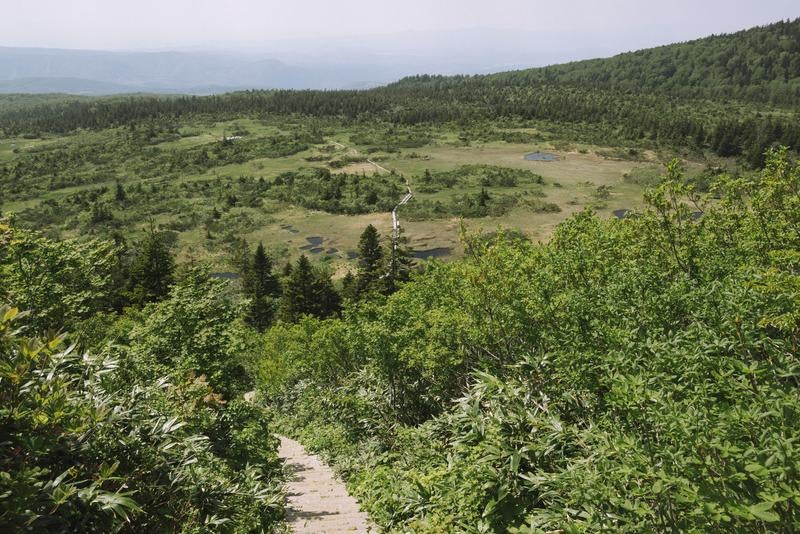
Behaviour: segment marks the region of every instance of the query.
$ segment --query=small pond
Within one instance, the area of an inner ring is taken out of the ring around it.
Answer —
[[[417,250],[413,252],[413,256],[418,259],[438,258],[450,255],[452,251],[452,248],[441,247],[425,250]]]
[[[542,161],[547,162],[556,161],[559,159],[556,155],[548,153],[542,152],[535,152],[529,153],[524,156],[524,160],[531,161]]]
[[[306,237],[306,239],[311,245],[318,246],[322,244],[324,239],[322,238],[324,237],[315,236],[311,236],[313,237]]]
[[[631,211],[633,210],[627,209],[618,209],[613,211],[614,216],[618,218],[619,219],[623,219],[627,217],[634,212]]]

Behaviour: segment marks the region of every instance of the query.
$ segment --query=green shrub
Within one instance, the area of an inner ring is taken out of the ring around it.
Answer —
[[[53,339],[25,337],[23,320],[15,308],[4,307],[0,314],[0,417],[5,422],[0,428],[0,525],[10,530],[106,532],[110,531],[241,532],[259,531],[277,523],[283,509],[274,439],[268,439],[268,420],[260,409],[237,401],[226,406],[203,379],[175,373],[160,376],[140,369],[139,373],[147,378],[132,383],[130,372],[120,377],[120,368],[142,363],[78,354],[74,346],[64,348],[59,337]]]

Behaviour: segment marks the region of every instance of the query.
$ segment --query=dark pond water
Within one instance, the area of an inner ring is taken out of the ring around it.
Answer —
[[[317,247],[309,249],[311,250],[309,251],[314,254],[318,254],[322,252],[323,252],[324,248],[322,247]]]
[[[699,211],[696,211],[692,213],[692,219],[695,220],[696,220],[702,217],[703,216],[703,212]]]
[[[413,252],[413,256],[418,259],[438,258],[450,255],[453,248],[441,247],[427,250],[417,250]]]
[[[306,240],[312,245],[318,246],[322,244],[324,239],[322,238],[324,237],[315,236],[311,236],[313,237],[306,237]]]
[[[624,219],[632,213],[632,210],[628,209],[619,209],[613,211],[614,216],[620,219]]]
[[[346,254],[348,259],[352,260],[358,258],[358,253],[354,251],[348,251]]]
[[[212,278],[223,279],[231,280],[240,278],[240,275],[238,273],[230,272],[218,272],[214,273],[209,274]]]
[[[530,161],[544,161],[546,162],[555,161],[559,160],[557,156],[553,154],[542,152],[533,152],[525,155],[524,159]]]

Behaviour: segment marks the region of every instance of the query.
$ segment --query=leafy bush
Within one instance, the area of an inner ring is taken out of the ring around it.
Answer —
[[[276,477],[278,471],[274,439],[268,439],[268,420],[261,409],[235,401],[226,406],[202,378],[172,373],[131,383],[129,372],[120,377],[120,369],[137,363],[100,356],[79,355],[73,346],[64,349],[61,336],[51,339],[25,337],[23,315],[13,308],[0,309],[0,415],[5,423],[0,428],[0,524],[12,530],[105,532],[112,531],[240,532],[259,531],[277,522],[282,512],[282,496]]]
[[[5,237],[0,244],[0,274],[5,282],[0,289],[0,295],[10,302],[14,302],[32,312],[28,323],[40,330],[62,327],[66,321],[86,318],[98,310],[110,309],[115,301],[115,276],[119,271],[119,248],[112,243],[98,240],[80,241],[54,241],[14,227],[9,221],[0,219],[0,231],[5,231]]]

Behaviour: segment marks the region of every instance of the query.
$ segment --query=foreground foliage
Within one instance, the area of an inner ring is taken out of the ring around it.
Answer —
[[[208,532],[253,532],[269,530],[282,516],[283,498],[275,439],[271,437],[269,413],[240,399],[247,386],[248,332],[235,320],[236,310],[223,296],[222,282],[211,280],[201,268],[185,273],[163,301],[118,316],[100,313],[107,305],[96,297],[104,292],[110,266],[101,262],[91,265],[92,279],[79,283],[85,265],[77,260],[86,247],[106,251],[109,245],[90,242],[83,246],[70,242],[57,244],[17,231],[0,220],[0,272],[3,276],[2,299],[16,298],[42,311],[32,314],[4,305],[0,311],[0,530],[47,532]],[[29,266],[58,247],[68,251],[66,261],[47,263],[19,273],[18,260]],[[51,335],[45,330],[57,323],[66,316],[80,336]],[[60,283],[20,284],[20,274],[41,271]],[[64,290],[64,301],[59,307],[49,304],[60,297]],[[65,339],[80,342],[66,346]]]
[[[434,266],[385,301],[347,310],[342,320],[307,320],[295,326],[278,325],[267,334],[267,358],[262,362],[261,387],[285,413],[283,426],[332,459],[377,523],[390,530],[495,532],[592,531],[794,531],[800,524],[799,454],[800,368],[800,168],[782,152],[772,154],[762,175],[754,180],[719,178],[706,197],[682,181],[680,169],[673,164],[660,187],[648,193],[649,210],[620,221],[601,221],[584,212],[560,226],[550,243],[538,246],[512,239],[469,240],[467,261]]]

